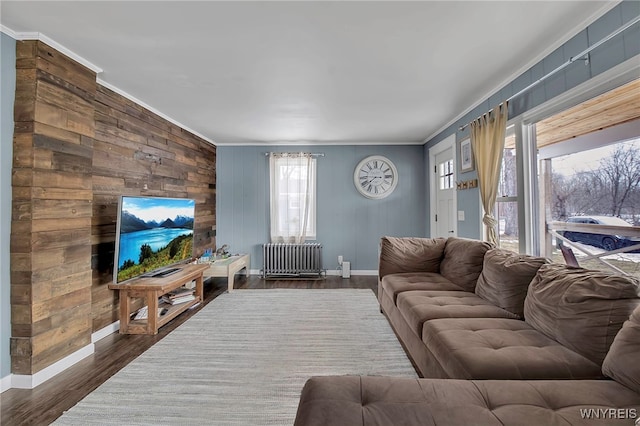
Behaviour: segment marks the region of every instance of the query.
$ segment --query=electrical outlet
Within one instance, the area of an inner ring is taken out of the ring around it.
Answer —
[[[338,264],[341,265],[342,265],[343,261],[343,257],[344,256],[340,255],[338,257]]]

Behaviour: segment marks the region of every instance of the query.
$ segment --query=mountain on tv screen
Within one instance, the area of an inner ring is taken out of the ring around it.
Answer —
[[[119,283],[144,275],[149,275],[192,258],[193,248],[193,234],[195,214],[195,200],[157,197],[142,197],[122,196],[119,204],[116,237],[116,253],[114,265],[114,282]]]

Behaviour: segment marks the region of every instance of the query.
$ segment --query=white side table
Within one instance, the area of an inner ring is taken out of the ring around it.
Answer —
[[[244,254],[245,255],[232,256],[228,258],[216,260],[210,264],[209,268],[202,273],[206,277],[227,277],[228,281],[228,290],[229,292],[233,291],[234,279],[235,274],[241,270],[246,268],[246,274],[249,275],[250,259],[250,255]]]

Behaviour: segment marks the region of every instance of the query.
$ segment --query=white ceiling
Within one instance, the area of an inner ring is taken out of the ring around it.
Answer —
[[[20,38],[22,32],[39,32],[102,69],[99,80],[124,92],[217,144],[316,143],[422,143],[564,42],[618,2],[586,1],[375,1],[278,2],[166,1],[47,1],[1,1],[0,20],[5,30]]]

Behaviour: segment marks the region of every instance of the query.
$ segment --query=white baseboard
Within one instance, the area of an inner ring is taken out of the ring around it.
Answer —
[[[95,347],[93,343],[91,343],[75,352],[36,373],[32,375],[25,375],[13,374],[11,378],[11,387],[21,389],[32,389],[48,380],[63,371],[90,355],[94,353]]]
[[[32,389],[41,384],[80,361],[86,357],[94,353],[95,349],[94,344],[103,338],[119,330],[120,327],[119,320],[91,334],[91,343],[83,348],[49,366],[33,375],[25,375],[11,374],[0,379],[0,393],[12,388],[25,389]]]
[[[352,276],[356,275],[357,276],[374,276],[378,275],[378,270],[352,270],[351,273]],[[326,276],[342,276],[342,271],[340,270],[326,270]],[[256,275],[260,276],[262,271],[258,270],[250,270],[250,275]]]
[[[93,333],[92,332],[91,341],[93,343],[95,343],[105,337],[115,332],[119,331],[120,327],[120,325],[119,321],[117,321],[113,323]]]
[[[10,374],[0,379],[0,393],[1,393],[11,388],[13,375],[11,374]]]
[[[374,276],[378,275],[378,270],[351,270],[351,276]],[[341,276],[342,274],[342,270],[327,270],[326,273],[327,276]]]

